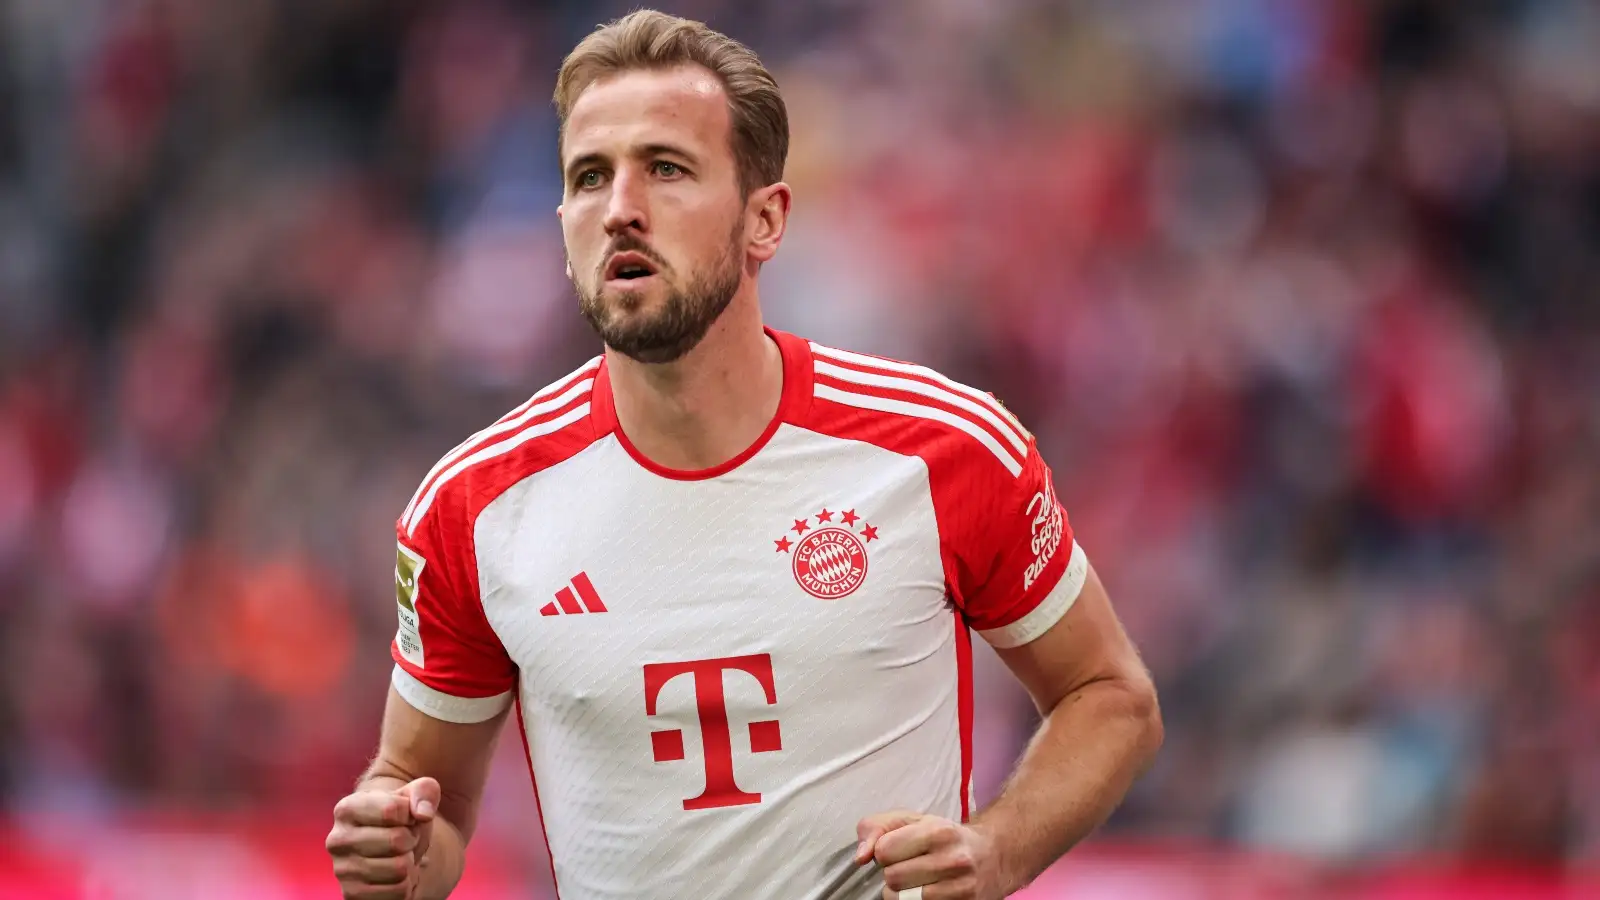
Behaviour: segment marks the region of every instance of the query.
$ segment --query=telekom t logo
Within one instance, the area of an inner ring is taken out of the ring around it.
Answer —
[[[671,680],[683,674],[693,674],[707,784],[701,795],[683,800],[686,811],[758,803],[762,795],[741,790],[734,779],[731,736],[722,675],[727,670],[741,671],[755,678],[764,690],[769,706],[777,701],[770,653],[717,659],[648,664],[644,665],[646,713],[655,716],[659,692]],[[781,734],[778,720],[752,722],[748,727],[751,753],[781,751]],[[658,763],[685,759],[683,733],[680,729],[651,733],[653,755]]]

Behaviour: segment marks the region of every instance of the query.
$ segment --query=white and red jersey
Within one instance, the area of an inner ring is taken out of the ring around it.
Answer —
[[[1036,639],[1067,613],[1088,572],[1030,434],[993,398],[920,367],[823,347],[771,331],[783,352],[785,388],[774,421],[752,448],[715,470],[670,471],[641,456],[617,425],[606,365],[599,357],[451,452],[432,470],[398,521],[400,629],[393,646],[395,687],[416,708],[445,721],[481,722],[516,704],[561,898],[874,898],[882,888],[881,873],[853,865],[858,819],[903,807],[962,820],[970,811],[971,711],[969,627],[1000,648]]]

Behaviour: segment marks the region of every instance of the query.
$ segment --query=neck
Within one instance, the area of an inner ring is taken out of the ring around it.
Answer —
[[[764,331],[754,297],[736,296],[696,348],[670,364],[644,364],[609,349],[605,350],[613,400],[619,425],[633,446],[653,463],[673,469],[698,470],[716,467],[739,455],[757,441],[776,414],[783,388],[783,366],[780,350]]]

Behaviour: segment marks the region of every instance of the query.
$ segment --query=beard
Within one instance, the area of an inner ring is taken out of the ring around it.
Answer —
[[[626,235],[613,244],[613,252],[637,251],[654,262],[665,293],[658,310],[650,314],[641,310],[647,301],[643,290],[608,291],[604,288],[603,261],[593,283],[601,286],[590,290],[574,276],[573,283],[579,297],[581,313],[607,346],[638,362],[655,364],[675,362],[699,344],[731,301],[741,283],[740,236],[743,222],[735,221],[735,232],[717,261],[680,287],[663,260],[642,241]]]

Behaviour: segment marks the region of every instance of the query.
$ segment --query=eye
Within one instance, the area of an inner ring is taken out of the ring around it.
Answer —
[[[668,178],[674,178],[684,173],[683,169],[675,163],[666,161],[658,161],[654,163],[654,167],[658,175]]]
[[[598,187],[602,182],[602,175],[598,170],[590,169],[580,173],[577,179],[578,187],[587,189]]]

